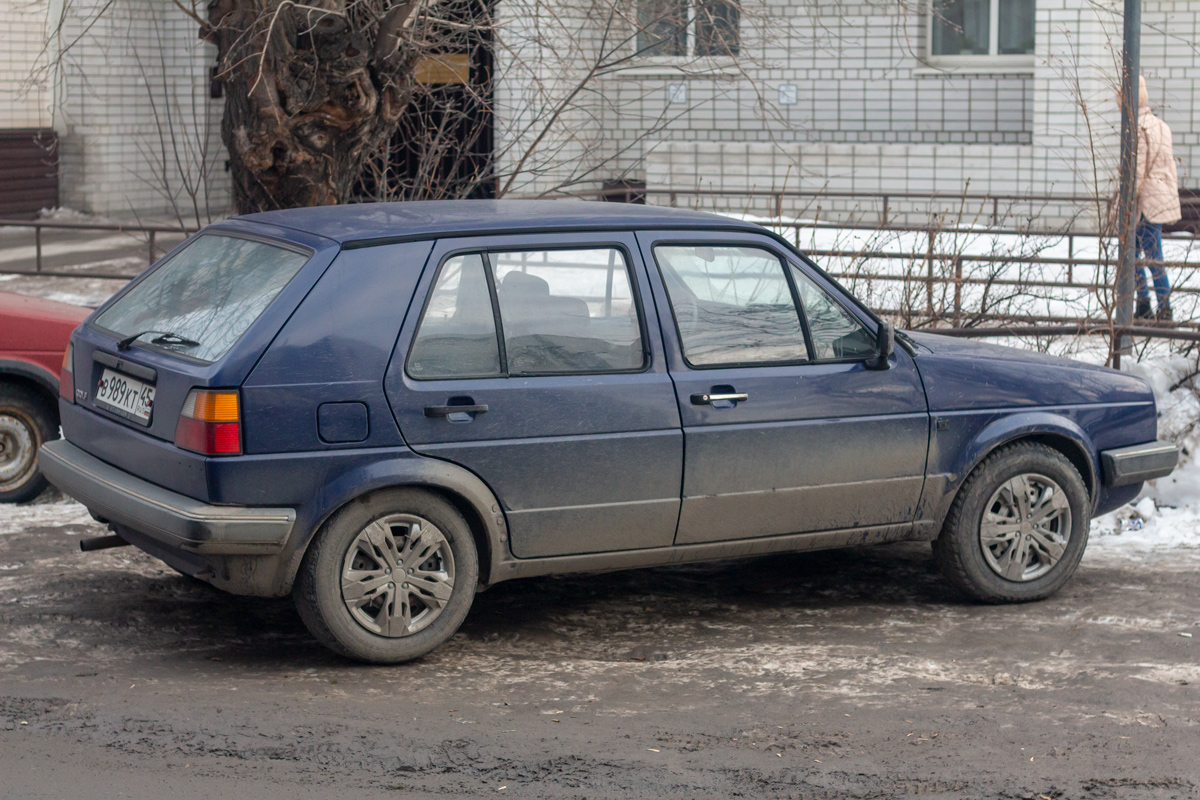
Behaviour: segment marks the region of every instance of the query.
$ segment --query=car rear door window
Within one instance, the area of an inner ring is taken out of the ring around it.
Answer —
[[[792,270],[807,320],[816,360],[853,360],[869,358],[875,353],[876,339],[857,318],[800,270],[793,266]]]
[[[808,361],[810,357],[795,300],[781,260],[767,250],[749,246],[659,245],[652,250],[662,273],[679,331],[684,356],[689,365],[703,367],[745,364],[797,363]]]
[[[408,362],[408,372],[412,377],[420,379],[443,379],[497,376],[501,374],[501,364],[494,315],[482,256],[478,253],[454,256],[444,263],[429,299]]]
[[[645,365],[643,338],[626,259],[618,248],[587,249],[519,251],[489,253],[499,306],[508,374],[515,375],[640,371]]]
[[[164,343],[155,345],[208,363],[222,357],[310,258],[310,254],[255,239],[208,233],[198,236],[133,287],[97,318],[94,324],[123,338],[142,332],[173,334],[180,339],[191,340],[191,344]]]

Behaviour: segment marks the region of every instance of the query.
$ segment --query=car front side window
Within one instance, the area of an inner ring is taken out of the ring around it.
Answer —
[[[866,359],[874,355],[876,347],[876,337],[855,317],[799,269],[792,265],[792,271],[806,316],[816,359],[825,361]]]
[[[711,367],[727,365],[792,363],[807,362],[810,358],[799,315],[783,265],[779,258],[765,249],[747,246],[681,244],[655,246],[654,255],[662,273],[678,328],[685,360],[693,367]]]

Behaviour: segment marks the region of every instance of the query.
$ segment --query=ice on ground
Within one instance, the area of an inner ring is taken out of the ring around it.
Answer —
[[[55,494],[53,499],[41,499],[28,504],[0,504],[0,536],[17,533],[40,527],[57,527],[78,525],[85,526],[98,526],[84,506],[74,500],[62,498]]]

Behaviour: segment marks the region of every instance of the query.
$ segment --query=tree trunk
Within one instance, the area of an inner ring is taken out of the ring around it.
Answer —
[[[236,209],[240,213],[347,202],[366,160],[388,141],[410,96],[414,53],[403,47],[419,0],[395,3],[391,0],[316,0],[299,7],[289,0],[217,0],[210,8],[209,23],[201,35],[218,46],[218,75],[227,98],[221,133],[229,154]]]

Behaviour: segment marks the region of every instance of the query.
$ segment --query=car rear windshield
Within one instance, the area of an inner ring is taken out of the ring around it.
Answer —
[[[167,262],[146,277],[98,317],[95,324],[123,338],[145,332],[141,341],[209,363],[222,357],[303,266],[310,255],[256,240],[209,233],[197,237]],[[154,339],[171,333],[168,339]]]

